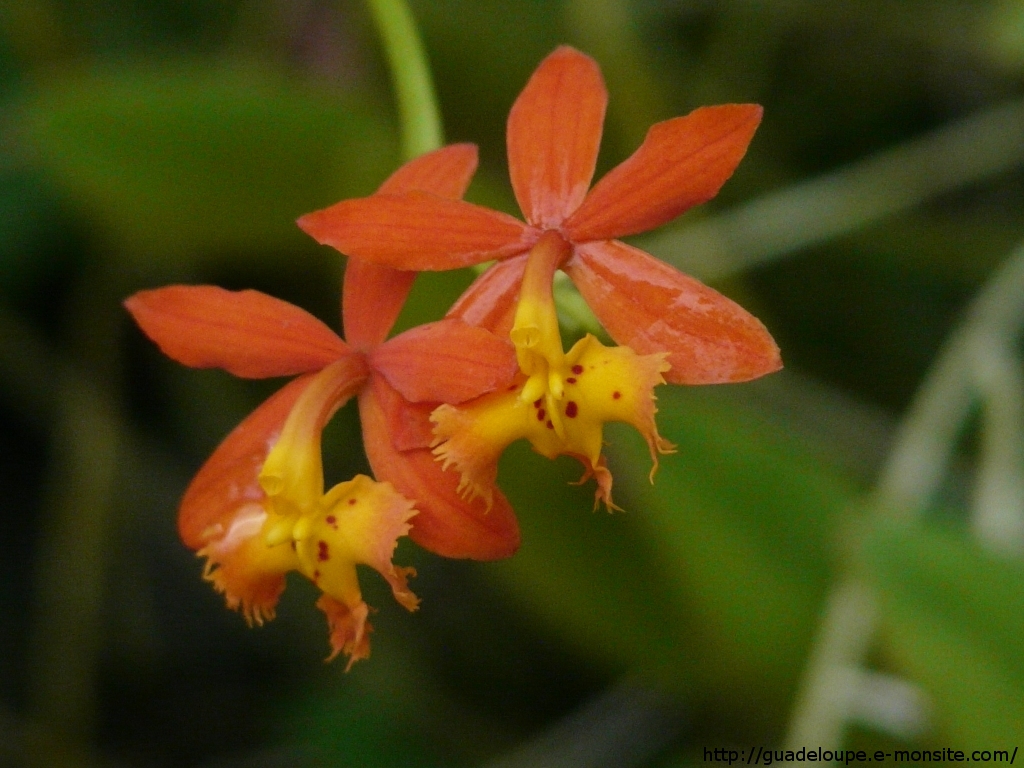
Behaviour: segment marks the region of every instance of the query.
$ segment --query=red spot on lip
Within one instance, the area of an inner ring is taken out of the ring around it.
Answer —
[[[354,505],[357,503],[357,499],[355,498],[351,498],[348,500],[348,504],[350,505]]]
[[[565,381],[570,384],[575,384],[577,380],[575,377],[568,377]]]
[[[537,415],[537,419],[541,421],[545,420],[546,413],[545,409],[542,408],[538,410]]]
[[[621,398],[621,393],[617,391],[614,391],[612,395],[613,399],[617,399],[616,400]]]
[[[537,408],[541,408],[540,407],[542,403],[542,399],[538,399],[533,403],[533,407]]]
[[[318,581],[321,575],[319,570],[314,570],[313,578],[314,582]]]
[[[553,425],[552,421],[548,420],[546,423],[546,427],[549,429],[553,429]]]
[[[508,387],[507,391],[514,391],[517,387],[517,385],[515,384],[513,384]]]
[[[566,416],[570,418],[575,418],[578,413],[578,408],[577,404],[573,401],[569,401],[566,406],[565,411]]]
[[[329,548],[327,542],[320,540],[318,543],[318,552],[317,559],[322,562],[329,560]]]
[[[335,515],[329,515],[325,518],[325,522],[333,528],[337,529],[337,523]]]
[[[573,366],[571,370],[574,374],[579,375],[584,371],[584,369],[582,365],[577,364]]]

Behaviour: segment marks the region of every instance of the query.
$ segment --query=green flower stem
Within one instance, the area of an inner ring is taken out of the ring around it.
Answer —
[[[1024,248],[1022,244],[984,286],[945,345],[922,384],[898,430],[895,441],[874,492],[871,506],[877,518],[887,518],[909,524],[917,520],[937,489],[977,394],[975,366],[978,352],[1016,337],[1024,323]],[[848,717],[850,671],[861,667],[876,635],[879,610],[877,598],[862,578],[852,573],[842,577],[830,595],[798,694],[785,749],[841,744]]]
[[[382,39],[395,87],[401,126],[402,153],[406,160],[442,146],[443,141],[443,128],[427,57],[412,14],[404,0],[368,0],[368,5]]]

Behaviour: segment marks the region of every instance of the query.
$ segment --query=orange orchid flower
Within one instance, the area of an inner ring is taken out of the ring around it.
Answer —
[[[631,423],[645,436],[654,460],[672,446],[660,438],[654,424],[653,386],[660,383],[699,384],[747,381],[781,368],[778,346],[758,320],[729,299],[640,250],[615,239],[656,228],[715,195],[740,162],[761,119],[762,107],[742,103],[709,107],[654,125],[637,151],[591,188],[608,96],[597,63],[580,52],[563,45],[541,63],[514,104],[508,119],[507,143],[512,186],[527,223],[493,210],[420,191],[349,200],[300,218],[299,225],[314,238],[353,257],[398,269],[443,270],[497,260],[465,293],[447,315],[511,336],[521,372],[511,391],[493,393],[463,407],[444,405],[434,412],[436,455],[461,471],[460,489],[493,502],[497,458],[508,443],[525,436],[542,455],[576,455],[598,482],[597,498],[611,506],[611,479],[601,455],[602,425],[611,419]],[[589,335],[566,353],[562,348],[550,284],[557,269],[565,271],[619,347],[609,349]]]
[[[518,528],[509,504],[502,497],[490,513],[458,496],[457,481],[432,460],[429,414],[440,402],[461,403],[508,384],[515,373],[515,357],[508,342],[454,317],[414,329],[385,342],[410,288],[414,275],[350,259],[344,286],[343,321],[350,337],[348,343],[303,309],[255,291],[230,292],[213,286],[171,286],[135,294],[124,303],[144,332],[170,357],[192,367],[219,367],[246,378],[300,375],[255,410],[222,443],[193,479],[182,500],[178,522],[182,541],[207,559],[205,576],[251,624],[272,618],[289,570],[299,570],[325,592],[317,604],[328,616],[333,657],[343,651],[351,662],[368,656],[370,627],[356,577],[356,564],[373,566],[388,581],[397,600],[412,611],[419,603],[405,582],[412,569],[396,568],[390,560],[398,538],[406,533],[427,548],[448,556],[492,559],[512,554],[519,544]],[[360,475],[325,492],[319,435],[337,408],[358,394],[368,457],[380,483]],[[426,155],[403,166],[380,188],[385,193],[425,188],[439,195],[461,196],[476,166],[476,150],[470,145],[455,145]]]

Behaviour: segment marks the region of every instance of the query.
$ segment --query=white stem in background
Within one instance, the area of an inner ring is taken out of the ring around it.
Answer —
[[[1019,247],[983,287],[940,352],[898,428],[893,447],[881,473],[871,502],[876,516],[910,523],[918,518],[938,488],[974,401],[978,350],[991,350],[992,339],[1003,340],[1001,350],[1010,351],[1024,321],[1024,246]],[[842,745],[845,729],[852,719],[849,670],[860,670],[876,634],[879,612],[877,599],[859,577],[852,573],[840,579],[829,598],[799,690],[785,747]],[[1010,364],[1016,369],[1012,374],[986,356],[985,361],[996,375],[982,376],[983,381],[998,382],[998,397],[992,399],[1002,408],[1020,408],[1024,398],[1018,360]],[[1000,441],[996,449],[1000,479],[999,494],[1005,491],[1004,472],[1015,472],[1020,483],[1021,464],[1008,464],[1009,446]],[[1014,442],[1022,440],[1018,414],[1016,423],[997,426],[997,430],[1015,428]],[[987,471],[996,474],[995,458]],[[985,435],[983,441],[998,441],[995,436]],[[989,482],[979,476],[979,483]]]
[[[900,211],[911,209],[930,199],[1024,165],[1024,100],[1015,100],[994,107],[821,176],[765,195],[722,214],[668,228],[635,241],[640,247],[704,281],[714,281],[857,230]]]
[[[983,402],[980,455],[972,503],[972,525],[979,540],[992,551],[1010,555],[1024,552],[1024,372],[1013,350],[1010,339],[991,339],[988,344],[979,344],[974,351],[974,381]]]

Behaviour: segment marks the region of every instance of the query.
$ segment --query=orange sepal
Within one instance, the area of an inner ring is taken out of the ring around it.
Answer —
[[[423,191],[445,198],[460,199],[468,187],[477,166],[478,156],[476,145],[466,143],[449,145],[424,154],[406,163],[393,173],[377,190],[377,194],[400,194],[413,191]]]
[[[298,398],[315,379],[311,374],[292,381],[265,401],[234,429],[222,442],[193,478],[181,501],[178,519],[178,529],[183,542],[192,550],[199,550],[208,544],[211,532],[225,531],[239,508],[248,504],[261,504],[266,497],[257,479],[266,458]]]
[[[688,115],[659,123],[651,127],[643,143],[632,156],[611,171],[596,184],[577,211],[565,223],[564,230],[574,242],[610,239],[650,230],[668,222],[687,210],[714,197],[739,164],[759,124],[763,110],[759,105],[730,104],[699,108]]]
[[[545,228],[557,227],[580,206],[589,188],[598,154],[607,99],[607,93],[599,67],[591,58],[568,46],[561,46],[541,62],[510,111],[507,126],[507,143],[510,177],[517,200],[526,219],[533,226]]]
[[[343,285],[342,313],[344,329],[348,343],[358,350],[367,351],[383,342],[397,319],[412,287],[417,273],[399,270],[351,257],[346,264]]]
[[[490,561],[510,557],[518,550],[520,543],[519,527],[511,505],[500,489],[495,488],[489,510],[480,500],[468,501],[458,491],[459,478],[457,472],[446,472],[429,449],[415,449],[395,456],[396,461],[386,472],[397,488],[401,483],[408,486],[407,493],[420,493],[417,504],[420,513],[413,520],[410,538],[424,548],[444,557]]]
[[[253,290],[234,292],[214,286],[177,286],[138,292],[123,303],[145,334],[155,342],[166,355],[183,364],[199,368],[220,367],[240,377],[257,378],[292,375],[318,370],[350,351],[349,346],[322,322],[296,306]]]
[[[363,259],[401,270],[449,270],[509,256],[528,250],[539,234],[512,217],[486,208],[421,192],[405,194],[380,194],[358,199],[345,200],[325,209],[305,215],[298,220],[298,225],[321,244],[330,245],[348,256]]]
[[[484,328],[501,337],[508,336],[514,321],[518,296],[529,254],[522,254],[494,264],[471,284],[447,313],[447,317],[459,318],[472,325]]]
[[[598,318],[616,342],[643,355],[667,352],[671,368],[664,376],[668,382],[678,384],[707,384],[747,381],[780,369],[782,364],[778,347],[761,322],[730,299],[640,250],[616,241],[580,245],[564,268]]]
[[[350,607],[325,594],[318,599],[316,606],[324,612],[328,622],[330,643],[332,650],[326,661],[331,661],[340,653],[345,653],[348,657],[346,671],[350,670],[353,663],[370,657],[370,633],[374,630],[368,620],[369,608],[365,602],[359,601],[357,605]]]
[[[393,387],[387,384],[376,387],[375,394],[388,421],[387,429],[395,449],[402,452],[417,448],[429,448],[433,442],[433,426],[430,420],[430,414],[437,406],[437,402],[410,403]]]
[[[358,398],[364,433],[365,452],[376,477],[392,483],[398,492],[415,501],[419,512],[413,519],[409,536],[421,546],[441,556],[482,560],[494,560],[511,556],[518,548],[520,541],[518,524],[510,504],[499,490],[495,490],[492,507],[488,511],[482,501],[469,502],[462,498],[457,489],[459,477],[457,472],[444,472],[429,448],[400,451],[395,448],[387,429],[389,418],[384,409],[382,402],[398,402],[393,398],[378,396],[377,392],[390,386],[381,377],[374,376]]]
[[[347,265],[343,289],[343,323],[348,342],[357,349],[367,350],[383,342],[398,316],[415,279],[415,272],[397,270],[352,258]],[[477,165],[477,150],[473,144],[455,144],[427,153],[405,164],[392,174],[377,190],[377,194],[400,194],[413,191],[427,192],[445,198],[460,199],[470,182]]]
[[[509,384],[518,370],[514,349],[509,342],[485,330],[456,319],[447,319],[410,329],[370,352],[370,365],[388,380],[389,384],[411,402],[437,402],[460,403]]]

